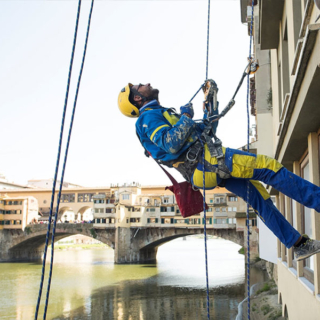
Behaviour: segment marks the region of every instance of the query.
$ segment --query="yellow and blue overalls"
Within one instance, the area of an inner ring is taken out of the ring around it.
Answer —
[[[259,180],[273,187],[287,196],[310,208],[320,211],[320,188],[313,184],[290,172],[274,159],[263,155],[257,155],[234,149],[224,148],[225,162],[231,174],[231,178],[224,180],[224,187],[231,192],[247,201],[247,183],[249,179],[249,203],[266,225],[288,249],[296,243],[300,236],[299,232],[293,228],[273,204],[267,191]],[[180,158],[197,139],[204,129],[204,125],[196,123],[184,115],[180,116],[171,111],[160,106],[157,101],[153,100],[142,108],[136,126],[137,133],[144,148],[150,152],[152,157],[164,161],[170,161]],[[199,162],[192,176],[192,184],[199,188],[203,188],[203,171],[205,171],[205,189],[215,188],[221,181],[217,174],[206,170],[201,162]],[[205,144],[205,160],[212,165],[217,166],[217,159],[211,156]]]

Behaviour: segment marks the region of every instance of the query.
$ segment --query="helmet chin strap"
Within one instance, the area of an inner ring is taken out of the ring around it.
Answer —
[[[140,103],[141,101],[143,105],[145,102],[153,100],[153,97],[150,96],[148,97],[143,96],[141,93],[134,89],[130,89],[135,93],[133,94],[137,95],[141,97]],[[136,107],[140,108],[144,105],[139,106],[141,105],[136,105]]]

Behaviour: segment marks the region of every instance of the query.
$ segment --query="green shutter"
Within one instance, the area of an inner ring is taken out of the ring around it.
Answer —
[[[189,219],[185,219],[185,223],[188,224],[189,224]]]
[[[158,223],[158,218],[155,218],[155,223]]]
[[[161,223],[164,224],[164,218],[161,218]]]
[[[212,224],[212,218],[210,218],[210,224]]]
[[[147,218],[147,223],[150,223],[150,218]]]
[[[171,225],[172,224],[174,223],[174,219],[172,217],[170,220]]]
[[[217,219],[212,220],[214,221],[214,224],[217,224]]]
[[[171,208],[171,212],[174,212],[175,210],[173,205]]]

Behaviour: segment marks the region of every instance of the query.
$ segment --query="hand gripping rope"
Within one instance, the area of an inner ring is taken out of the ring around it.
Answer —
[[[35,314],[35,320],[37,320],[40,303],[41,299],[45,269],[46,258],[51,224],[53,221],[53,226],[51,244],[51,256],[50,267],[44,311],[43,319],[45,320],[47,311],[51,283],[54,252],[54,243],[55,231],[59,208],[60,201],[65,170],[66,165],[74,118],[78,95],[85,59],[88,39],[93,8],[94,0],[92,0],[90,10],[85,43],[81,66],[77,85],[74,103],[72,113],[64,159],[63,167],[62,171],[55,215],[52,220],[52,216],[56,184],[60,160],[61,148],[67,105],[71,78],[74,55],[77,37],[78,26],[81,6],[81,0],[79,0],[78,5],[76,24],[74,36],[73,45],[69,70],[65,100],[62,118],[61,128],[60,132],[58,152],[54,177],[51,201],[47,232],[43,260],[42,271],[39,292]]]

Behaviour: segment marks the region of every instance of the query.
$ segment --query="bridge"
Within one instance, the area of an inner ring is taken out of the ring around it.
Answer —
[[[114,227],[99,229],[94,228],[92,224],[87,223],[83,224],[75,224],[59,223],[56,227],[55,239],[56,241],[72,235],[80,234],[85,236],[92,237],[98,240],[114,249],[114,262],[120,264],[145,263],[151,263],[156,261],[158,247],[169,241],[182,237],[199,234],[203,234],[204,229],[200,227],[134,227],[128,228],[118,227]],[[0,262],[19,261],[33,261],[40,260],[43,254],[47,229],[47,224],[37,224],[26,227],[24,231],[20,230],[0,230]],[[233,242],[245,247],[244,232],[238,232],[234,226],[226,225],[224,227],[214,228],[207,228],[207,234],[219,237]],[[251,247],[252,245],[251,253],[252,259],[258,254],[256,241],[252,240]]]

